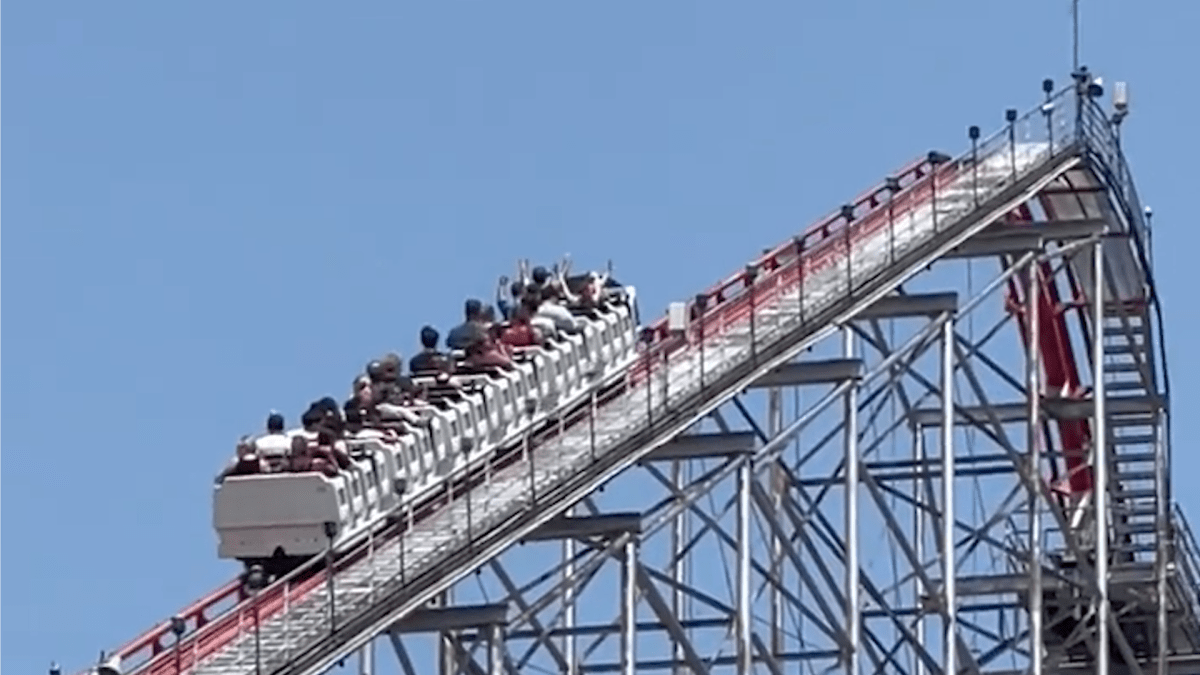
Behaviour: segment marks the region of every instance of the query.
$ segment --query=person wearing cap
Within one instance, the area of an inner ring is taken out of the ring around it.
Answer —
[[[277,463],[279,459],[287,454],[290,449],[290,437],[284,432],[285,422],[283,415],[272,410],[267,419],[266,433],[254,439],[253,444],[256,454],[269,465]]]

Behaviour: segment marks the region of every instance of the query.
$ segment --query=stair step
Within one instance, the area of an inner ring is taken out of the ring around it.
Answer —
[[[1110,392],[1119,391],[1125,392],[1134,391],[1145,391],[1145,384],[1140,380],[1127,381],[1107,382],[1104,384],[1106,390]]]
[[[1136,453],[1130,452],[1124,452],[1116,455],[1113,459],[1114,462],[1121,463],[1144,462],[1153,462],[1156,457],[1155,452],[1140,452]],[[1118,440],[1113,445],[1126,446],[1133,445],[1150,444],[1150,441],[1142,441],[1130,436],[1130,441]]]
[[[1143,534],[1154,534],[1157,528],[1154,522],[1138,522],[1134,523],[1115,523],[1113,528],[1122,534],[1130,534],[1134,535]]]
[[[1119,416],[1110,418],[1108,426],[1112,429],[1128,429],[1138,427],[1147,427],[1153,430],[1157,425],[1153,416],[1149,415],[1137,415],[1135,416]]]
[[[1151,433],[1134,434],[1125,434],[1114,436],[1113,442],[1122,445],[1130,445],[1143,444],[1154,445],[1156,438],[1156,434]],[[1144,423],[1139,424],[1143,426],[1151,426]]]
[[[1155,504],[1150,504],[1140,503],[1126,508],[1122,508],[1122,513],[1129,518],[1142,518],[1146,517],[1153,518],[1157,517],[1157,508]]]
[[[1102,333],[1104,338],[1126,338],[1142,336],[1145,334],[1144,324],[1133,323],[1127,328],[1121,324],[1108,324],[1104,326]]]
[[[1144,344],[1140,343],[1135,343],[1131,344],[1127,342],[1109,343],[1104,346],[1104,354],[1114,356],[1138,354],[1145,354]]]
[[[1132,500],[1155,499],[1157,496],[1157,490],[1150,488],[1144,489],[1130,489],[1115,491],[1112,496],[1116,499],[1121,500]]]
[[[1140,324],[1144,322],[1143,315],[1134,311],[1123,311],[1118,307],[1107,307],[1102,320],[1107,324],[1115,323],[1119,324],[1127,321],[1131,324]]]

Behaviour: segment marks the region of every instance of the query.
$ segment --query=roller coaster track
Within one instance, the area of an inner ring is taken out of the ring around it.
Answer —
[[[1120,426],[1159,422],[1163,394],[1154,382],[1162,361],[1151,341],[1157,308],[1144,246],[1146,226],[1127,171],[1097,104],[1072,88],[1056,94],[1049,109],[1076,110],[1056,117],[1043,107],[1019,117],[957,158],[933,152],[685,304],[682,322],[663,320],[645,329],[640,359],[616,386],[597,393],[589,406],[556,414],[559,423],[447,487],[443,498],[390,516],[342,552],[328,570],[318,560],[252,597],[232,581],[117,651],[123,675],[238,674],[316,675],[425,608],[444,591],[514,545],[552,526],[571,508],[617,475],[678,443],[679,436],[748,388],[782,372],[803,351],[890,302],[908,297],[897,289],[939,260],[966,255],[996,255],[1009,262],[994,287],[1005,287],[1027,347],[1040,354],[1045,407],[1058,432],[1047,435],[1046,460],[1058,482],[1022,479],[1054,505],[1048,516],[1081,574],[1090,579],[1098,558],[1155,568],[1161,597],[1172,596],[1170,627],[1163,609],[1152,620],[1160,638],[1158,656],[1200,650],[1197,598],[1185,592],[1200,567],[1181,513],[1174,517],[1164,488],[1163,429],[1140,450]],[[970,310],[954,304],[929,310],[930,328],[866,373],[861,360],[843,358],[841,365],[860,369],[840,380],[825,405],[858,384],[880,377],[951,330],[958,315]],[[1063,410],[1092,407],[1077,359],[1082,352],[1121,362],[1090,387],[1120,388],[1133,394],[1106,407],[1107,442],[1095,443],[1092,418]],[[744,461],[730,463],[721,476],[762,471],[779,458],[785,439],[748,448]],[[1124,633],[1119,616],[1099,640],[1128,664],[1145,658],[1145,649]],[[945,643],[940,657],[981,673],[983,660],[956,636]],[[752,662],[770,665],[774,657],[759,654],[748,629],[738,633],[738,666],[749,672]],[[1178,554],[1184,592],[1166,581],[1164,549]],[[1075,311],[1092,342],[1074,346],[1066,320]],[[1105,495],[1105,518],[1088,520],[1087,509],[1098,491]],[[1100,548],[1085,534],[1094,521],[1113,533]],[[683,646],[679,661],[702,673],[709,666]],[[1104,471],[1095,471],[1089,452],[1098,444],[1109,455]],[[953,415],[996,417],[1009,413],[998,405],[983,411],[955,410]],[[1057,258],[1032,255],[1052,239],[1062,247]],[[1093,265],[1075,251],[1103,250],[1102,264]],[[636,668],[632,648],[623,648],[622,669]],[[1057,264],[1067,266],[1068,289],[1064,299]],[[1068,636],[1062,653],[1070,655],[1082,638]],[[1104,301],[1093,303],[1097,267]],[[849,652],[870,654],[851,637]],[[1092,589],[1118,592],[1095,578]],[[643,523],[644,529],[663,525],[665,517]],[[1156,399],[1145,411],[1135,402]]]

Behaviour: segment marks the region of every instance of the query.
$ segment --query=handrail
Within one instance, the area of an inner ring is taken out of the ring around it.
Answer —
[[[707,315],[725,305],[734,304],[744,311],[750,296],[764,302],[768,297],[761,294],[761,288],[777,286],[788,275],[802,274],[795,267],[806,267],[813,262],[805,256],[817,251],[828,251],[828,247],[841,242],[847,251],[852,249],[857,239],[874,233],[884,220],[890,204],[893,219],[905,212],[896,210],[920,205],[922,197],[936,188],[937,181],[953,172],[955,167],[970,167],[978,160],[1006,149],[1018,128],[1026,129],[1025,137],[1041,131],[1041,126],[1033,124],[1042,113],[1045,103],[1027,111],[1012,122],[979,141],[975,148],[952,158],[932,151],[923,159],[908,163],[898,174],[864,193],[836,214],[827,216],[801,234],[782,243],[754,260],[741,271],[730,275],[687,302],[688,316]],[[666,317],[662,317],[646,329],[652,340],[650,348],[660,348],[666,343],[670,352],[688,344],[670,333]],[[1067,133],[1050,140],[1049,154],[1075,143],[1075,139]],[[1065,100],[1075,89],[1065,86],[1050,98],[1050,105]],[[864,223],[871,223],[874,227],[864,227]]]
[[[261,621],[282,603],[283,598],[294,586],[298,596],[325,582],[328,571],[312,572],[325,562],[320,556],[303,564],[259,593],[258,600]],[[184,651],[193,650],[189,658],[193,663],[207,655],[206,643],[214,642],[211,636],[223,634],[236,624],[247,598],[236,581],[223,586],[238,594],[238,603],[185,633],[180,639]],[[356,561],[370,539],[379,536],[385,542],[403,530],[387,526],[386,519],[382,519],[336,547],[343,555],[335,564],[333,573]],[[719,284],[712,293],[726,303],[726,308],[719,313],[708,312],[706,319],[710,323],[722,315],[739,314],[746,308],[738,299],[745,300],[747,294],[739,293],[742,274],[737,274]],[[903,187],[892,200],[893,211],[903,195],[918,201],[920,195],[912,189],[937,173],[930,171],[930,158],[906,164]],[[837,219],[826,219],[808,230],[803,238],[817,240],[804,250],[809,253],[830,253],[829,244],[839,234],[850,232],[848,228],[839,228]],[[657,342],[646,346],[647,351],[660,351],[665,347],[664,356],[687,344],[670,342],[664,318],[650,329],[657,335],[668,338],[668,342]],[[131,675],[149,666],[156,673],[154,661],[168,658],[170,654],[162,655],[168,649],[164,646],[150,651],[146,660],[135,663]],[[857,200],[856,207],[875,202],[874,213],[888,206],[877,199],[887,185],[867,192]],[[142,640],[161,645],[169,632],[169,622],[145,634]],[[132,643],[115,652],[126,660],[142,652],[142,643]],[[631,365],[631,376],[636,380],[647,361],[640,360]],[[778,255],[785,251],[788,244],[783,244],[773,252]],[[230,596],[228,592],[221,596],[222,601]]]
[[[1089,121],[1081,127],[1085,132],[1086,144],[1109,190],[1117,199],[1117,206],[1129,223],[1136,256],[1146,278],[1149,300],[1158,328],[1158,355],[1165,402],[1169,405],[1171,393],[1170,371],[1167,365],[1167,335],[1161,299],[1158,294],[1153,268],[1149,256],[1149,227],[1117,132],[1096,100],[1077,93],[1082,116]],[[1166,461],[1168,476],[1171,463],[1172,418],[1168,414],[1165,421]],[[1172,490],[1168,479],[1166,496],[1169,501]]]

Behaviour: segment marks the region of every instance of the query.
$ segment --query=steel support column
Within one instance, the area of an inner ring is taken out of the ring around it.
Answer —
[[[845,622],[848,640],[845,667],[846,675],[858,675],[862,629],[859,574],[858,499],[859,475],[857,386],[855,381],[848,387],[844,396],[844,438],[845,486],[844,524],[846,541],[845,583],[846,587],[845,604]],[[843,354],[846,359],[854,359],[854,333],[849,325],[843,328]]]
[[[1093,329],[1093,390],[1094,410],[1093,433],[1094,480],[1096,583],[1095,609],[1097,632],[1097,675],[1109,675],[1109,656],[1110,652],[1108,571],[1109,567],[1108,524],[1108,473],[1107,432],[1105,406],[1104,330],[1105,288],[1104,239],[1099,237],[1094,245],[1093,260],[1092,319]]]
[[[912,482],[913,518],[913,545],[916,559],[922,562],[925,558],[925,502],[922,490],[923,482],[918,472],[914,471]],[[924,429],[918,422],[913,421],[912,446],[913,466],[924,466],[927,460],[924,438]],[[916,641],[921,644],[926,644],[926,620],[923,612],[916,619],[914,630]],[[924,590],[923,580],[920,576],[913,574],[913,598],[920,598]],[[927,671],[924,661],[914,654],[913,675],[924,675]]]
[[[684,591],[687,581],[687,560],[684,554],[685,546],[690,537],[687,511],[683,511],[674,518],[670,530],[670,574],[674,587],[671,594],[671,605],[673,614],[686,625],[686,617],[690,614],[687,610],[689,599]],[[690,462],[683,460],[673,460],[671,466],[672,489],[679,491],[683,489],[690,476]],[[684,657],[683,646],[677,641],[673,641],[673,654],[675,659],[681,661]],[[683,669],[675,670],[682,675]],[[683,628],[686,636],[688,634],[687,629]]]
[[[487,628],[488,636],[488,671],[489,675],[501,675],[504,671],[503,642],[504,644],[503,627],[499,624],[493,624]]]
[[[375,671],[375,641],[371,641],[365,646],[359,650],[359,675],[374,675]]]
[[[571,537],[567,537],[562,540],[563,556],[563,568],[562,577],[564,586],[563,595],[563,624],[565,631],[562,644],[563,654],[567,664],[567,675],[576,675],[578,660],[576,656],[576,636],[573,630],[577,623],[577,606],[574,585],[575,568],[574,559],[576,555],[576,540]],[[574,514],[575,508],[570,508],[564,514],[568,519]]]
[[[781,588],[783,584],[783,552],[781,539],[772,537],[770,545],[770,572],[773,583],[770,592],[770,638],[769,649],[773,655],[783,651],[783,610],[784,602]],[[768,436],[772,438],[779,434],[783,426],[783,396],[780,388],[771,388],[768,395]],[[772,463],[769,476],[773,505],[777,513],[782,507],[782,495],[784,488],[782,472],[776,463]]]
[[[456,637],[453,631],[442,631],[439,635],[439,669],[442,675],[457,675],[458,671],[455,646],[454,642]],[[453,587],[440,594],[437,606],[448,609],[453,603]]]
[[[1031,675],[1043,675],[1043,618],[1044,590],[1043,586],[1040,483],[1042,479],[1041,468],[1041,430],[1040,417],[1041,387],[1039,379],[1041,365],[1039,344],[1039,298],[1042,291],[1039,264],[1031,263],[1028,268],[1028,284],[1026,293],[1025,320],[1027,331],[1026,385],[1028,406],[1027,437],[1029,496],[1029,569],[1031,576],[1029,598],[1029,646],[1031,662]]]
[[[752,672],[753,646],[752,636],[751,587],[752,556],[751,543],[751,496],[753,469],[752,457],[748,454],[740,460],[742,464],[738,471],[737,504],[737,635],[738,675],[748,675]]]
[[[950,675],[958,675],[957,642],[957,613],[955,547],[955,477],[956,465],[954,447],[954,403],[955,319],[945,321],[942,328],[941,361],[941,392],[942,402],[941,443],[943,502],[942,524],[943,592],[944,629],[943,634],[944,672]]]
[[[1168,618],[1168,581],[1170,573],[1171,541],[1171,532],[1168,516],[1169,511],[1168,470],[1165,451],[1166,441],[1166,412],[1159,412],[1156,416],[1155,443],[1156,523],[1156,588],[1157,610],[1156,614],[1157,634],[1157,675],[1167,675],[1169,666],[1168,660],[1170,636]]]
[[[622,675],[637,675],[636,651],[637,631],[637,619],[636,615],[638,547],[636,538],[630,535],[624,547],[621,574],[621,623],[620,666]]]

